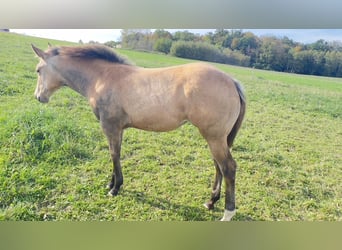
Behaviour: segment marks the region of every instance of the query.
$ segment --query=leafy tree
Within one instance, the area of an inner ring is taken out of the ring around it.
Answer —
[[[342,77],[342,52],[336,51],[331,51],[326,53],[325,58],[326,62],[325,63],[325,75],[327,75],[337,77]]]
[[[289,51],[290,47],[284,44],[278,39],[274,37],[265,37],[261,39],[261,45],[259,49],[258,57],[256,60],[255,66],[258,68],[273,70],[280,71],[287,71],[290,59]]]
[[[194,41],[199,40],[197,36],[194,34],[188,31],[178,31],[174,33],[173,38],[176,41],[180,41],[178,40],[185,41]]]
[[[315,60],[313,54],[313,53],[308,50],[304,50],[294,54],[294,70],[296,73],[305,74],[312,74],[312,69],[313,69],[315,64]]]
[[[281,40],[282,43],[287,45],[292,48],[293,47],[295,47],[299,45],[297,42],[295,42],[291,39],[286,36],[284,36]]]
[[[103,44],[111,48],[116,48],[116,46],[120,43],[113,41],[110,41],[106,42]]]
[[[312,70],[310,74],[322,76],[320,75],[324,75],[325,69],[324,71],[326,61],[325,57],[326,53],[327,52],[314,50],[310,52],[313,54],[314,62]]]
[[[217,29],[214,34],[212,34],[211,40],[213,45],[216,45],[218,47],[230,47],[230,45],[231,41],[226,41],[230,34],[231,33],[227,30],[223,29]]]
[[[121,32],[121,43],[123,48],[133,49],[140,50],[144,50],[151,51],[153,46],[152,38],[150,30],[146,29],[123,29]]]
[[[236,48],[246,55],[251,54],[251,51],[256,49],[258,46],[258,40],[254,34],[250,32],[246,32],[248,33],[244,33],[244,34],[239,40]]]
[[[330,45],[331,51],[333,51],[342,52],[342,41],[331,41],[333,42],[329,42],[329,47]]]
[[[214,34],[213,32],[209,32],[207,33],[203,36],[202,37],[202,41],[210,44],[214,45],[213,36],[214,38]]]
[[[250,66],[251,61],[251,57],[243,54],[238,51],[232,51],[231,49],[227,48],[223,50],[223,54],[225,55],[225,63],[235,65],[247,67]]]
[[[154,42],[153,49],[155,51],[161,52],[167,54],[170,52],[170,49],[172,45],[172,40],[169,38],[159,38]]]
[[[154,31],[153,36],[153,40],[157,40],[161,38],[173,39],[173,37],[171,33],[165,30],[162,29],[158,29]]]
[[[331,50],[329,49],[331,49],[328,43],[328,41],[327,43],[324,39],[320,39],[314,43],[308,45],[309,48],[313,50],[326,52]]]
[[[244,33],[240,30],[231,30],[231,31],[223,29],[217,29],[216,31],[215,29],[215,33],[211,33],[210,39],[211,43],[218,47],[234,49],[236,49],[233,47],[239,43],[239,39],[243,36]]]
[[[212,45],[206,43],[200,42],[183,41],[173,42],[171,49],[170,50],[170,54],[175,56],[180,57],[199,60],[215,62],[219,62],[223,63],[225,58],[223,54],[221,53],[219,49]]]

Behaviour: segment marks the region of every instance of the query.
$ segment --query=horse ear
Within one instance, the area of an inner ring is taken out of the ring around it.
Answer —
[[[49,41],[48,43],[48,47],[49,49],[53,47]]]
[[[32,44],[31,45],[33,50],[36,54],[37,56],[44,60],[45,59],[47,58],[47,54],[42,50],[36,47]]]

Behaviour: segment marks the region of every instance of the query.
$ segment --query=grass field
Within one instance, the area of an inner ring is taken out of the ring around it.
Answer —
[[[167,133],[153,133],[130,129],[125,131],[122,150],[122,164],[125,181],[120,195],[114,198],[108,197],[106,185],[109,181],[112,167],[106,141],[98,123],[85,99],[69,89],[63,89],[56,93],[47,105],[41,104],[32,97],[36,83],[35,67],[38,61],[30,47],[31,43],[46,49],[48,40],[4,33],[0,34],[0,220],[83,220],[144,221],[149,220],[186,221],[219,220],[223,213],[224,200],[219,201],[214,211],[208,211],[201,205],[209,199],[215,171],[207,145],[195,128],[188,124],[175,131]],[[245,88],[248,104],[246,119],[235,142],[233,154],[238,163],[236,191],[237,213],[233,221],[342,221],[342,79],[287,74],[215,64],[219,68],[241,81]],[[157,67],[186,63],[191,61],[162,55],[120,50],[121,54],[125,55],[138,66]],[[52,44],[61,45],[69,43],[49,40]]]

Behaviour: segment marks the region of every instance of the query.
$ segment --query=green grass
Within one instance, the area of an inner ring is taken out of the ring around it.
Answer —
[[[214,175],[214,169],[207,145],[195,128],[188,124],[175,131],[167,133],[156,133],[129,129],[125,131],[122,150],[122,164],[125,181],[120,195],[114,198],[108,197],[106,185],[109,181],[112,167],[106,141],[99,125],[85,99],[69,89],[63,89],[56,93],[47,105],[40,104],[33,97],[36,81],[35,67],[38,61],[30,47],[31,42],[42,48],[47,48],[47,40],[0,32],[0,220],[112,220],[117,221],[174,220],[179,221],[218,220],[223,215],[224,201],[219,201],[214,211],[208,211],[201,205],[209,199]],[[246,91],[248,106],[246,119],[234,145],[233,154],[238,163],[236,194],[238,212],[234,220],[294,221],[298,220],[313,221],[341,221],[342,191],[342,122],[342,79],[286,74],[224,65],[214,64],[242,82]],[[192,61],[163,55],[124,50],[119,50],[121,54],[125,55],[138,66],[157,67],[187,63]],[[49,40],[53,44],[60,45],[69,43]]]

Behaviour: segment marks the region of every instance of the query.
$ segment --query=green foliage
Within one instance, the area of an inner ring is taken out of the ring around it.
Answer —
[[[281,71],[285,71],[286,67],[288,67],[289,62],[290,58],[289,55],[289,51],[290,47],[287,45],[285,45],[278,39],[270,37],[265,37],[267,38],[262,39],[258,56],[254,65],[257,68],[270,70]]]
[[[188,31],[178,31],[174,33],[173,38],[176,41],[196,41],[196,35]]]
[[[154,40],[159,40],[157,39],[163,38],[172,39],[172,34],[169,32],[165,30],[161,29],[158,29],[153,32],[153,36]]]
[[[219,49],[211,45],[204,43],[200,43],[184,41],[174,42],[170,50],[170,54],[174,56],[191,59],[207,61],[216,62],[223,62],[224,60],[224,56],[220,51]]]
[[[234,65],[242,66],[246,67],[250,66],[251,58],[250,56],[247,56],[237,51],[233,51],[227,48],[223,50],[223,53],[225,57],[224,63]]]
[[[113,41],[109,41],[103,44],[111,48],[116,48],[116,46],[120,43]]]
[[[325,68],[324,66],[325,74],[323,75],[327,75],[337,77],[342,77],[342,52],[332,51],[331,52],[327,52],[325,56]]]
[[[146,51],[152,51],[153,46],[152,37],[150,31],[151,30],[137,29],[123,29],[121,32],[121,43],[122,47],[128,49],[132,49]]]
[[[172,40],[168,38],[158,38],[160,39],[156,40],[153,46],[153,50],[156,51],[161,52],[167,54],[170,52],[170,49],[172,45]]]
[[[280,38],[274,37],[257,37],[251,32],[244,32],[241,30],[231,30],[219,29],[204,35],[197,35],[187,31],[178,31],[173,34],[167,31],[158,29],[152,33],[148,30],[123,30],[122,35],[122,42],[123,48],[150,51],[152,50],[164,53],[169,53],[181,57],[235,65],[276,71],[325,76],[341,77],[342,73],[342,64],[340,58],[342,58],[342,43],[337,41],[333,42],[328,42],[321,39],[311,44],[301,44],[292,40],[287,37]],[[171,53],[170,47],[174,47]]]
[[[1,49],[0,100],[0,220],[17,220],[52,221],[56,220],[157,221],[185,221],[218,220],[223,214],[224,199],[220,200],[214,210],[209,212],[201,205],[209,199],[215,171],[207,145],[196,128],[187,123],[177,130],[166,133],[154,133],[131,129],[125,130],[121,157],[124,177],[124,185],[119,195],[114,198],[107,196],[106,185],[110,178],[112,166],[105,138],[86,100],[69,89],[61,89],[51,99],[48,105],[39,104],[33,96],[36,81],[35,66],[38,61],[30,47],[31,42],[42,48],[47,47],[47,40],[10,34],[0,34]],[[246,118],[233,147],[232,152],[238,164],[236,183],[237,221],[255,220],[260,221],[341,221],[342,187],[342,162],[340,150],[342,139],[342,82],[341,78],[315,77],[243,68],[220,64],[215,65],[243,83],[247,98],[247,111]],[[191,60],[156,54],[125,50],[119,50],[138,66],[154,67],[183,64]],[[64,42],[52,41],[56,46]]]
[[[237,65],[245,66],[249,66],[250,58],[238,52],[234,52],[228,49],[223,52],[216,47],[212,45],[205,43],[180,41],[178,42],[174,42],[170,50],[170,54],[174,56],[191,59],[198,60],[213,62],[222,63],[229,63]]]

